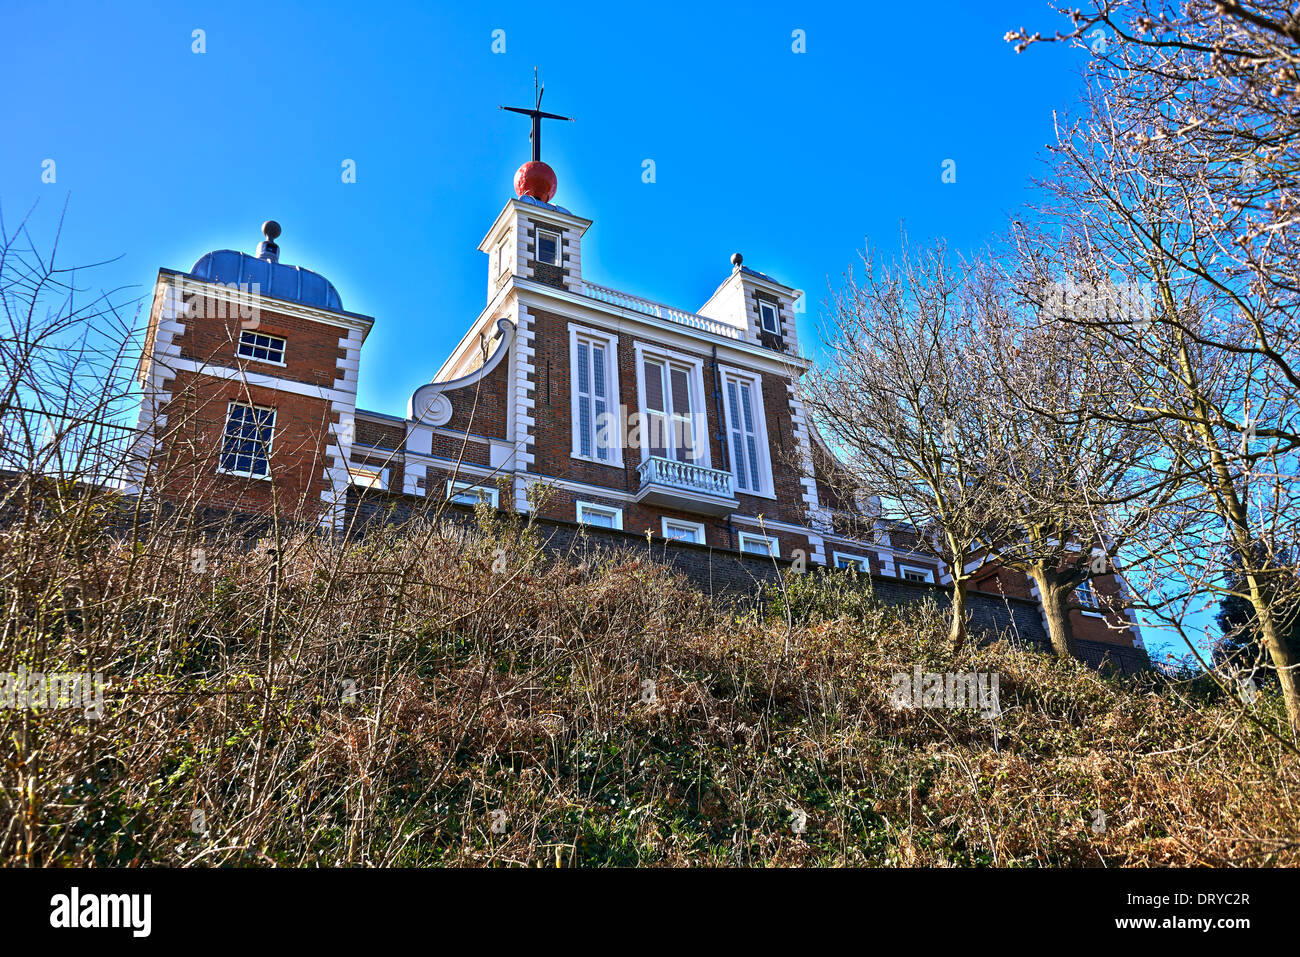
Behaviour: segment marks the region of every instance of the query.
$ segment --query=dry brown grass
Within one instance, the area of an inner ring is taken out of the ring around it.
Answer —
[[[949,654],[943,617],[920,605],[901,619],[851,591],[805,576],[765,616],[716,608],[661,567],[617,556],[589,564],[547,560],[523,526],[481,512],[474,530],[417,522],[342,544],[306,533],[251,551],[232,539],[205,542],[205,570],[195,573],[183,523],[133,539],[107,537],[91,504],[71,500],[0,532],[0,591],[7,619],[0,641],[0,671],[103,671],[108,682],[106,716],[90,721],[77,710],[2,710],[2,860],[8,865],[801,865],[1028,866],[1298,864],[1297,758],[1242,717],[1241,706],[1197,681],[1120,681],[1006,643]],[[896,710],[890,703],[891,676],[920,664],[927,670],[998,672],[1003,715],[993,722],[969,710]],[[1264,694],[1254,713],[1277,724],[1278,702]],[[808,815],[802,835],[790,825],[796,809]]]

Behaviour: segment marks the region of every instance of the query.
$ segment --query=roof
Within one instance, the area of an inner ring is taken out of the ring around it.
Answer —
[[[208,253],[196,262],[189,274],[193,277],[215,282],[257,285],[259,294],[339,312],[344,312],[339,294],[333,285],[321,275],[301,267],[274,262],[241,252],[227,249]]]
[[[562,213],[571,216],[575,214],[563,207],[545,202],[541,201],[530,195],[517,196],[518,201],[526,204],[540,207],[545,209]]]

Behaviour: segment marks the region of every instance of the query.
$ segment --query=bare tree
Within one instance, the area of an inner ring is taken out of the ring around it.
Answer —
[[[1155,515],[1168,505],[1168,485],[1153,487],[1143,466],[1156,447],[1149,428],[1106,411],[1131,408],[1139,396],[1132,391],[1134,383],[1088,353],[1086,339],[1074,326],[1053,321],[1053,304],[1022,295],[1008,277],[991,268],[983,272],[978,296],[985,428],[988,444],[989,479],[1001,488],[1007,534],[989,543],[1000,564],[1022,572],[1036,584],[1053,648],[1061,658],[1076,654],[1069,602],[1078,585],[1092,577],[1117,571],[1117,556],[1145,531]]]
[[[913,529],[912,547],[932,553],[950,567],[953,590],[950,637],[957,648],[966,638],[965,601],[967,588],[979,565],[969,567],[968,557],[979,541],[990,534],[990,523],[1002,513],[1000,489],[987,479],[988,429],[979,397],[981,393],[978,334],[967,265],[952,263],[942,244],[915,257],[907,254],[888,268],[879,267],[871,254],[864,255],[861,281],[850,271],[843,288],[834,295],[826,340],[830,361],[803,378],[804,397],[816,424],[842,462],[849,495],[878,501],[881,520]]]
[[[1060,124],[1053,180],[1056,202],[1045,210],[1068,263],[1056,262],[1056,270],[1085,269],[1104,280],[1142,284],[1153,302],[1151,322],[1135,324],[1104,315],[1062,316],[1088,334],[1089,349],[1109,357],[1115,368],[1140,383],[1144,396],[1123,417],[1157,432],[1164,453],[1150,462],[1186,503],[1178,522],[1148,548],[1149,565],[1182,584],[1156,606],[1177,623],[1196,598],[1240,590],[1255,612],[1260,636],[1278,672],[1289,723],[1300,732],[1299,664],[1281,636],[1297,605],[1300,577],[1292,559],[1300,509],[1296,476],[1300,471],[1300,334],[1296,322],[1300,281],[1296,245],[1296,151],[1300,143],[1300,26],[1286,4],[1106,2],[1071,16],[1071,29],[1052,39],[1087,44],[1093,55],[1080,120]],[[1021,31],[1008,35],[1023,46],[1044,39]],[[1239,577],[1228,576],[1235,555],[1247,557]]]

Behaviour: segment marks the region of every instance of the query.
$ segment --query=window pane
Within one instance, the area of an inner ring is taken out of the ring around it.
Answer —
[[[590,525],[609,528],[614,528],[616,524],[615,515],[613,512],[588,508],[583,508],[580,518],[580,521]]]
[[[557,238],[555,234],[542,231],[538,231],[538,259],[542,262],[554,265],[558,264],[557,247]]]
[[[601,398],[606,398],[606,351],[603,346],[592,344],[592,356],[594,395]]]
[[[699,543],[700,539],[699,531],[696,527],[682,524],[677,524],[669,522],[665,524],[665,537],[674,540],[680,540]]]
[[[663,367],[658,363],[647,360],[643,365],[643,370],[647,410],[666,411],[664,401]]]
[[[676,415],[688,415],[691,409],[690,402],[689,380],[687,371],[674,365],[671,369],[671,388],[672,412]]]
[[[593,447],[593,430],[591,402],[587,396],[580,396],[578,401],[579,417],[579,453],[584,456],[591,456]]]

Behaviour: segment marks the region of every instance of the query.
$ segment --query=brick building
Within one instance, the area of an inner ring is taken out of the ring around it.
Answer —
[[[745,265],[738,253],[718,286],[694,312],[646,300],[598,284],[584,272],[582,246],[592,221],[552,203],[555,176],[538,160],[520,168],[516,189],[479,243],[487,265],[485,305],[430,381],[414,388],[404,415],[356,408],[362,346],[374,320],[345,310],[336,288],[316,273],[279,262],[278,225],[270,223],[255,255],[225,249],[206,255],[187,272],[161,270],[138,375],[144,389],[139,462],[131,485],[169,495],[198,488],[202,500],[225,507],[342,525],[359,489],[426,503],[477,501],[551,518],[811,565],[857,566],[881,578],[942,585],[948,579],[944,565],[905,530],[889,527],[837,496],[834,457],[810,425],[796,383],[810,366],[800,351],[795,321],[796,289]],[[1074,619],[1078,638],[1127,650],[1142,647],[1138,625],[1124,616],[1122,578],[1105,574],[1085,583]],[[978,585],[994,594],[1033,599],[1032,583],[1005,569],[991,569]]]

